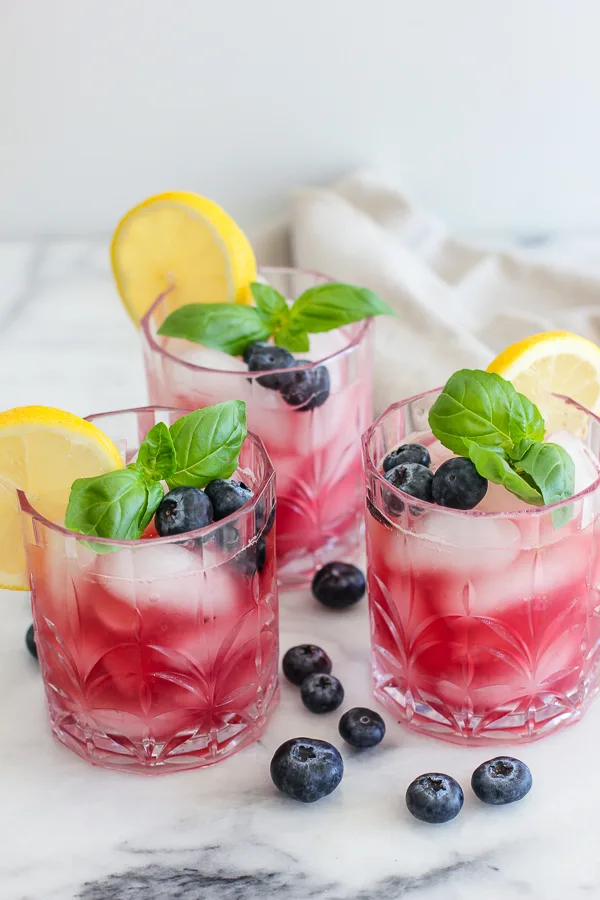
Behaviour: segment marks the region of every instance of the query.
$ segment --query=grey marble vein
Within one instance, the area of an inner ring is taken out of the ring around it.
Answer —
[[[284,900],[394,900],[399,897],[421,894],[432,888],[443,885],[446,891],[451,890],[454,883],[475,877],[498,881],[500,868],[483,859],[464,859],[445,866],[436,867],[417,877],[396,875],[380,878],[374,873],[372,883],[359,889],[317,879],[311,874],[293,869],[258,869],[251,872],[243,871],[232,865],[224,867],[214,858],[213,847],[197,852],[195,862],[178,865],[153,862],[138,868],[131,868],[94,881],[86,882],[76,896],[77,900],[173,900],[256,900],[262,897],[275,897]]]

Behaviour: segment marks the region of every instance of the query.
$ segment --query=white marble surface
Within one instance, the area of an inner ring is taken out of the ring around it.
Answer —
[[[387,737],[381,747],[362,755],[344,750],[346,775],[336,794],[313,806],[298,805],[274,792],[268,771],[271,754],[284,739],[303,734],[337,742],[337,715],[315,717],[302,708],[296,689],[284,683],[281,703],[264,740],[216,767],[152,779],[93,769],[52,741],[47,726],[43,691],[36,663],[27,655],[23,638],[30,619],[27,595],[0,592],[0,672],[0,899],[5,900],[240,900],[390,900],[413,896],[427,900],[561,900],[600,896],[600,866],[597,843],[600,784],[596,774],[600,740],[600,702],[577,727],[527,748],[510,748],[533,769],[534,788],[525,802],[498,810],[478,803],[468,788],[472,768],[496,751],[458,748],[410,734],[389,720]],[[104,241],[0,243],[0,408],[28,403],[52,404],[81,414],[144,403],[145,390],[137,337],[117,299],[108,274]],[[347,705],[370,705],[366,604],[342,614],[322,610],[304,592],[282,597],[282,648],[304,641],[318,642],[329,652],[346,689]],[[409,817],[402,800],[407,785],[416,775],[433,770],[449,772],[465,786],[466,804],[458,819],[442,828],[422,825]],[[537,257],[559,259],[600,274],[600,239],[591,238],[528,242]]]

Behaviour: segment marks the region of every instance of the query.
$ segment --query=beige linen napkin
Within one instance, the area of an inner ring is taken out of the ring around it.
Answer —
[[[310,188],[300,191],[294,196],[287,230],[276,231],[263,240],[258,257],[267,262],[288,261],[297,266],[321,271],[336,279],[366,286],[380,293],[398,312],[398,318],[381,317],[376,322],[375,411],[380,412],[390,403],[440,384],[458,367],[484,366],[509,343],[536,332],[560,328],[575,331],[600,343],[600,279],[536,262],[516,253],[488,251],[453,238],[441,221],[415,208],[398,192],[371,174],[357,173],[325,189]]]

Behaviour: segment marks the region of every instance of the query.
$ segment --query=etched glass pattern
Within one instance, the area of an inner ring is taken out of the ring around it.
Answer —
[[[278,507],[277,548],[279,578],[283,584],[307,585],[316,569],[328,561],[351,555],[363,534],[363,484],[360,437],[372,418],[372,320],[362,321],[330,333],[312,335],[311,346],[323,347],[330,380],[330,395],[323,405],[309,411],[298,410],[285,403],[278,392],[263,387],[237,359],[232,359],[232,371],[206,368],[211,352],[188,341],[161,337],[156,332],[176,302],[169,293],[159,297],[142,322],[141,334],[150,402],[190,410],[229,399],[246,400],[249,427],[262,438],[276,470]],[[328,281],[326,277],[291,269],[264,268],[259,274],[290,301],[311,287]]]
[[[278,615],[274,544],[274,473],[261,441],[250,434],[241,452],[238,476],[255,490],[254,502],[239,514],[193,535],[96,545],[43,519],[21,493],[20,500],[31,586],[35,635],[53,732],[56,738],[83,758],[99,766],[149,774],[208,765],[228,756],[258,738],[278,697]],[[171,424],[183,411],[148,408],[90,417],[117,443],[129,463],[148,430],[159,420]]]
[[[527,508],[517,512],[491,513],[466,512],[401,503],[400,494],[391,488],[396,503],[390,503],[390,488],[377,469],[386,454],[409,437],[426,443],[432,440],[426,416],[438,393],[434,392],[391,406],[367,431],[363,439],[367,499],[366,516],[373,683],[376,697],[397,719],[414,730],[462,744],[531,741],[577,720],[598,690],[600,649],[599,481],[569,501],[572,517],[569,523],[554,529],[550,511]],[[587,413],[581,436],[597,460],[600,447],[599,419]],[[566,423],[575,404],[563,399]]]

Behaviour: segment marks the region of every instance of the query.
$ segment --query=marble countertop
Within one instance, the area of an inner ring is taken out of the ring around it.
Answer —
[[[496,750],[458,748],[408,733],[386,717],[389,732],[381,746],[363,755],[344,750],[346,772],[341,787],[327,800],[308,806],[291,802],[274,790],[269,777],[269,758],[280,743],[292,736],[309,735],[339,743],[336,716],[315,717],[302,708],[296,688],[283,683],[281,703],[263,740],[216,767],[149,779],[90,767],[50,739],[39,669],[24,648],[24,634],[31,620],[27,595],[0,591],[0,749],[0,897],[4,900],[249,900],[391,900],[413,896],[427,900],[561,900],[600,896],[600,865],[597,847],[600,782],[596,776],[600,729],[600,701],[578,726],[529,747],[504,747],[531,765],[534,789],[521,804],[497,809],[479,803],[469,789],[471,771]],[[137,337],[114,293],[107,266],[104,240],[0,242],[0,408],[30,403],[54,405],[82,414],[145,403],[145,387]],[[341,614],[318,609],[307,591],[281,597],[282,648],[310,640],[326,648],[346,689],[347,705],[370,705],[367,603]],[[447,771],[465,786],[465,807],[457,820],[440,828],[413,821],[403,804],[406,787],[415,776],[428,771]],[[536,257],[557,259],[600,274],[600,238],[528,241]]]

